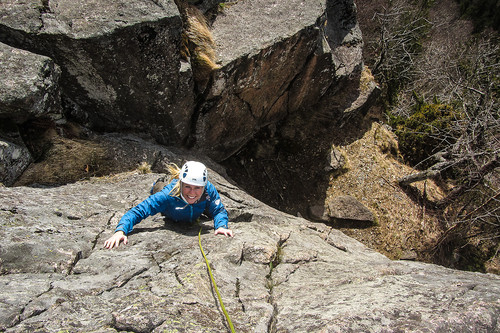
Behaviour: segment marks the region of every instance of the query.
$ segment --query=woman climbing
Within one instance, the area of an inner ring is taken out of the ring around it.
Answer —
[[[170,179],[168,184],[159,181],[153,186],[152,195],[124,214],[117,226],[113,235],[104,242],[104,247],[108,249],[119,246],[120,243],[127,244],[128,240],[127,236],[132,230],[135,225],[147,217],[160,213],[164,214],[166,218],[176,222],[194,222],[204,213],[212,217],[214,221],[215,235],[220,234],[233,237],[233,232],[228,227],[228,217],[227,212],[214,185],[208,181],[207,169],[204,164],[194,161],[184,163],[181,170],[176,164],[169,165]]]

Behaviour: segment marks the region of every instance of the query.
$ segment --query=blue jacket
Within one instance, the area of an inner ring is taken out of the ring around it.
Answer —
[[[167,218],[177,222],[192,222],[199,218],[203,212],[214,219],[214,225],[215,229],[221,227],[228,228],[228,217],[227,212],[224,206],[221,202],[220,197],[213,184],[208,181],[204,192],[198,202],[194,204],[188,204],[180,196],[176,197],[169,194],[179,179],[175,179],[160,191],[152,195],[124,214],[114,232],[122,230],[127,236],[132,231],[133,227],[147,217],[159,213],[163,213]]]

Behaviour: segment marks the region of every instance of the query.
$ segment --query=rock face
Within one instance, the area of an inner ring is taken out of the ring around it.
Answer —
[[[375,219],[373,213],[354,197],[350,196],[339,196],[332,198],[328,198],[325,203],[328,208],[328,216],[332,219],[336,226],[351,227],[365,227],[374,225]]]
[[[0,118],[9,120],[17,124],[21,124],[28,119],[36,118],[44,116],[50,116],[53,118],[61,118],[60,100],[59,91],[59,80],[61,73],[60,69],[50,58],[19,49],[13,48],[0,42],[0,77],[2,77],[2,83],[0,86]]]
[[[33,160],[32,156],[23,141],[16,127],[30,119],[46,117],[56,121],[62,118],[60,101],[59,80],[61,73],[60,69],[50,58],[11,47],[5,44],[0,43],[0,128],[0,182],[6,185],[11,185],[22,173]]]
[[[181,66],[179,49],[182,27],[179,11],[173,1],[84,1],[76,2],[68,0],[38,1],[34,0],[24,2],[6,0],[0,8],[0,40],[10,45],[52,58],[62,69],[61,83],[65,114],[92,128],[111,131],[129,129],[148,132],[164,143],[180,143],[188,134],[194,98],[189,66]]]
[[[210,74],[205,89],[195,89],[193,67],[187,62],[181,61],[183,23],[178,9],[172,0],[150,1],[107,1],[33,0],[27,1],[5,0],[0,7],[0,41],[14,47],[49,57],[62,70],[60,80],[62,107],[65,117],[94,130],[103,131],[131,131],[149,134],[162,144],[177,145],[188,144],[204,151],[216,160],[223,160],[234,154],[262,128],[295,114],[308,114],[330,111],[341,86],[359,81],[362,64],[362,41],[353,1],[314,0],[305,5],[300,1],[279,1],[255,0],[221,3],[222,12],[215,17],[212,30],[216,43],[219,68]],[[343,111],[356,99],[357,92],[354,88],[345,105],[340,105],[334,117],[341,117]],[[197,1],[197,5],[206,12],[220,5],[214,1]]]
[[[252,0],[238,2],[218,16],[213,25],[213,33],[217,45],[216,49],[221,68],[214,73],[213,81],[196,123],[196,145],[217,160],[224,160],[236,152],[262,128],[279,121],[292,114],[303,113],[314,114],[333,109],[328,100],[337,94],[339,80],[345,79],[347,75],[352,75],[355,82],[361,70],[362,60],[361,56],[362,42],[360,30],[356,23],[355,8],[352,1],[342,1],[340,6],[334,1],[311,1],[306,4],[298,0],[284,1]],[[338,16],[340,11],[343,16],[342,21]]]
[[[18,144],[0,139],[0,182],[6,185],[12,184],[24,171],[32,161],[32,158],[27,148],[23,145]]]
[[[106,251],[102,246],[125,211],[147,197],[150,187],[160,174],[135,174],[130,173],[52,188],[0,188],[0,264],[0,329],[9,332],[37,331],[42,332],[114,332],[123,331],[146,332],[182,331],[189,332],[225,332],[229,330],[212,288],[198,244],[199,227],[174,225],[158,215],[147,219],[137,226],[129,237],[129,245]],[[214,237],[212,221],[201,221],[201,240],[224,303],[237,332],[395,332],[408,331],[499,332],[500,280],[498,276],[456,271],[429,264],[392,261],[336,230],[279,212],[252,198],[214,171],[218,165],[208,162],[211,180],[218,189],[230,216],[230,226],[235,232],[235,238]],[[171,152],[163,154],[165,163],[185,157]]]

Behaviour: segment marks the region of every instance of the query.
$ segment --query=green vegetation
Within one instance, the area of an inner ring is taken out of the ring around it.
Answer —
[[[283,255],[282,241],[280,241],[277,246],[277,250],[272,259],[269,263],[269,272],[266,276],[267,280],[266,281],[266,287],[271,293],[274,287],[274,281],[272,277],[272,275],[274,268],[278,266],[281,263]]]
[[[230,1],[220,2],[218,5],[218,9],[221,13],[222,12],[238,2],[240,0],[235,0],[237,1]]]
[[[456,142],[456,135],[451,134],[454,130],[453,123],[460,118],[460,114],[452,105],[443,103],[435,100],[431,103],[427,103],[421,98],[417,98],[417,102],[414,106],[414,110],[409,117],[400,116],[389,114],[389,123],[395,130],[396,135],[398,136],[399,148],[406,161],[413,165],[420,164],[419,168],[427,168],[432,161],[428,163],[422,163],[437,152]]]

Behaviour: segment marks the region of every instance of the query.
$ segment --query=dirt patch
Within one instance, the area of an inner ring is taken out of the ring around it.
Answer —
[[[96,176],[103,176],[116,172],[116,168],[108,152],[105,148],[94,142],[85,140],[71,139],[54,136],[50,148],[46,151],[43,159],[31,165],[16,182],[13,186],[23,186],[35,184],[46,185],[58,185],[70,183]]]
[[[113,141],[112,138],[106,138],[95,135],[89,136],[83,133],[80,126],[68,123],[63,126],[56,127],[54,124],[33,126],[24,136],[30,151],[36,158],[36,162],[31,164],[12,186],[30,186],[34,185],[51,186],[57,186],[97,177],[109,176],[128,171],[137,170],[142,173],[151,172],[151,167],[156,159],[154,152],[147,154],[132,140]]]
[[[345,151],[348,161],[349,168],[346,172],[338,176],[332,176],[326,194],[327,198],[345,195],[353,196],[373,212],[376,218],[376,226],[366,229],[351,229],[341,228],[343,232],[392,259],[415,259],[423,261],[430,261],[432,248],[442,231],[438,219],[430,212],[426,212],[425,207],[404,192],[397,184],[399,178],[410,174],[415,171],[402,163],[397,155],[397,142],[394,136],[389,130],[379,123],[372,123],[370,130],[365,133],[362,138],[352,143],[341,147]],[[440,188],[432,181],[423,181],[416,184],[417,188],[431,200],[441,198],[443,194]]]

